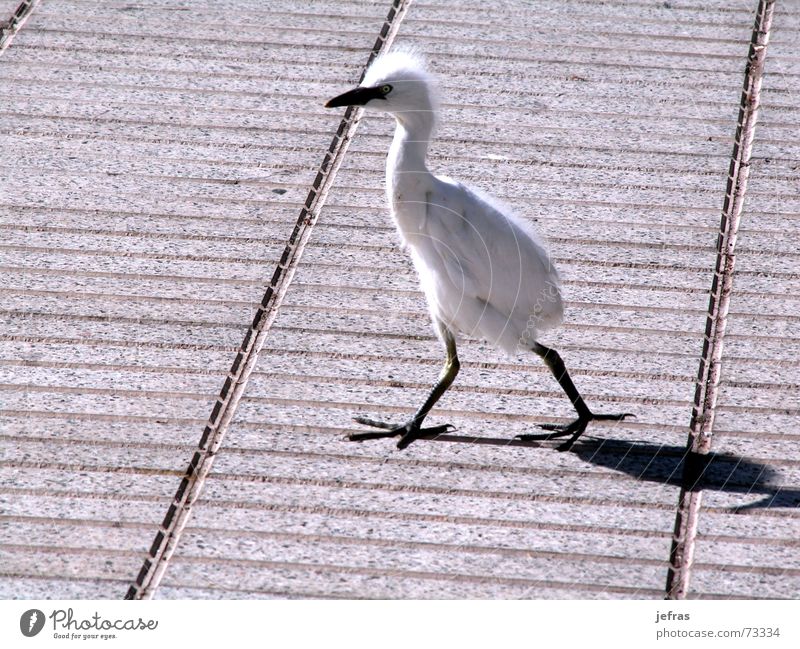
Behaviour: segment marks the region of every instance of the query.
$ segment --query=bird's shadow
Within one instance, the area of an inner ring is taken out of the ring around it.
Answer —
[[[587,438],[577,442],[570,451],[586,462],[625,473],[637,479],[680,487],[686,485],[687,489],[694,491],[707,490],[741,494],[748,498],[761,496],[757,500],[732,508],[733,512],[764,508],[800,508],[800,489],[778,484],[776,471],[769,466],[737,455],[711,452],[706,455],[686,452],[686,447],[593,438]]]
[[[637,441],[611,440],[585,435],[576,442],[569,451],[585,462],[624,473],[639,480],[679,487],[685,486],[692,491],[706,490],[742,494],[750,502],[729,508],[734,512],[768,508],[800,508],[800,489],[779,484],[777,472],[769,466],[737,455],[712,452],[704,455],[688,452],[684,446],[661,445]],[[506,440],[494,438],[477,438],[452,434],[437,436],[440,441],[553,448],[552,442]]]

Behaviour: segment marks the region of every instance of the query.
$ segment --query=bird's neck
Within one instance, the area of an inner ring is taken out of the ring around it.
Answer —
[[[404,174],[427,173],[426,158],[427,152],[434,126],[433,112],[429,111],[410,112],[396,116],[397,125],[387,161],[387,177],[390,183],[399,182]]]

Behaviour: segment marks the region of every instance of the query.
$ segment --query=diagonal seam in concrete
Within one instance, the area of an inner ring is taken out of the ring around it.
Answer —
[[[714,418],[719,388],[723,346],[733,284],[737,237],[750,169],[750,160],[760,105],[760,93],[775,0],[759,0],[746,64],[737,125],[723,205],[717,246],[716,265],[712,279],[703,348],[700,360],[694,402],[672,542],[666,585],[666,598],[671,599],[684,599],[688,592],[702,497],[701,480],[712,444]]]
[[[363,109],[350,107],[346,112],[323,160],[280,260],[251,325],[248,329],[195,451],[138,575],[125,595],[125,599],[151,599],[158,587],[191,514],[191,508],[201,494],[206,479],[245,389],[267,335],[290,285],[294,272],[351,140],[357,128]],[[367,62],[362,71],[362,76],[375,57],[391,46],[411,0],[394,0]]]
[[[39,2],[39,0],[22,0],[22,1],[9,19],[5,20],[0,17],[0,54],[10,45],[15,35],[23,25],[35,7]]]

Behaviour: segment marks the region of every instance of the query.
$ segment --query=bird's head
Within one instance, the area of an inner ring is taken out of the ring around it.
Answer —
[[[402,121],[407,117],[411,117],[416,113],[427,113],[431,118],[437,109],[437,89],[433,77],[426,71],[424,61],[414,52],[400,50],[379,56],[370,66],[359,86],[328,101],[325,106],[329,108],[345,106],[363,106],[368,110],[376,110],[390,113]]]

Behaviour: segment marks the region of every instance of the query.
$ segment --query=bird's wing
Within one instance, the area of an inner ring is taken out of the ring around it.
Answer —
[[[433,248],[441,260],[441,266],[453,284],[463,290],[465,296],[474,297],[485,302],[509,319],[526,321],[532,315],[537,321],[539,330],[560,323],[562,309],[558,275],[545,249],[527,225],[485,196],[460,184],[444,179],[445,188],[430,199],[425,226]]]

